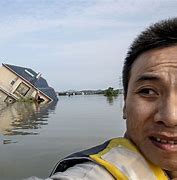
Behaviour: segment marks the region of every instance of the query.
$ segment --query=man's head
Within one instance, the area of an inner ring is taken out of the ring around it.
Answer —
[[[166,170],[177,170],[177,19],[173,19],[171,20],[163,21],[152,26],[141,34],[135,41],[132,46],[125,61],[124,72],[123,72],[125,96],[124,117],[126,118],[127,128],[127,137],[133,141],[148,160]]]
[[[124,63],[123,72],[123,80],[124,94],[126,97],[127,92],[130,73],[132,65],[139,55],[149,50],[161,47],[170,46],[176,44],[177,44],[177,18],[173,18],[173,19],[166,20],[158,22],[159,23],[154,24],[140,34],[134,41],[130,47],[129,52],[128,50],[127,56]]]

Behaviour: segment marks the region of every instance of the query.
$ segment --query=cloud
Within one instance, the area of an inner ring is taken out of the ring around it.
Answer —
[[[53,3],[46,2],[48,3],[41,5],[35,1],[31,1],[31,5],[29,2],[25,3],[22,1],[18,1],[16,6],[14,2],[12,5],[15,6],[15,10],[14,16],[11,12],[11,16],[1,21],[0,26],[0,40],[13,38],[17,36],[21,33],[34,33],[40,31],[47,31],[45,30],[55,31],[58,29],[62,28],[63,31],[78,31],[85,30],[85,33],[90,33],[87,31],[95,31],[102,28],[102,31],[107,31],[111,29],[128,28],[138,27],[143,25],[149,23],[153,22],[153,19],[160,19],[168,14],[168,17],[177,15],[175,8],[177,4],[177,2],[164,0],[158,1],[147,0],[143,1],[130,0],[126,2],[122,0],[111,0],[107,1],[103,0],[96,1],[91,1],[92,3],[87,4],[80,1],[75,1],[78,3],[67,3],[61,0],[59,4],[58,1],[53,1]],[[17,9],[18,5],[27,9],[27,13],[22,14],[23,10]],[[13,9],[10,7],[9,12]],[[155,17],[153,13],[157,13]]]
[[[79,0],[63,0],[43,1],[29,0],[25,1],[19,0],[2,0],[0,3],[0,52],[2,57],[10,61],[14,64],[20,65],[29,66],[43,73],[51,82],[54,87],[58,87],[66,85],[65,88],[71,84],[76,87],[83,87],[86,85],[92,87],[98,85],[111,83],[115,85],[117,82],[116,78],[121,74],[121,69],[128,47],[136,35],[151,23],[161,19],[171,17],[177,15],[176,7],[177,1],[157,0],[146,0],[142,1],[136,0],[91,0],[87,1]],[[74,83],[74,79],[78,81]]]

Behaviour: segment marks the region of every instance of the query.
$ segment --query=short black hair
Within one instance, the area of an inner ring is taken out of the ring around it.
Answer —
[[[123,71],[123,75],[122,73],[123,79],[123,83],[124,93],[125,97],[127,95],[129,79],[130,77],[130,73],[132,66],[132,65],[139,55],[149,50],[162,47],[172,46],[176,44],[177,44],[177,17],[174,18],[165,20],[163,20],[152,25],[140,34],[133,42],[129,49],[126,57],[124,62]]]

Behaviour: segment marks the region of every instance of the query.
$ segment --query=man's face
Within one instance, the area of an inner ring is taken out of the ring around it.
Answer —
[[[124,115],[127,120],[127,134],[130,139],[134,142],[147,159],[164,169],[169,170],[177,170],[177,46],[169,47],[148,51],[139,56],[134,63],[131,69],[127,95],[125,99]]]

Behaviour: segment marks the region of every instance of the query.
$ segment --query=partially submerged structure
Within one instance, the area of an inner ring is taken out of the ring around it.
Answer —
[[[40,73],[36,73],[36,72],[29,68],[6,64],[2,64],[2,67],[0,67],[0,101],[3,101],[7,103],[12,103],[18,100],[23,99],[31,99],[38,102],[47,103],[53,101],[57,101],[58,99],[56,94],[53,88],[49,87],[47,81],[43,78],[42,78]]]

